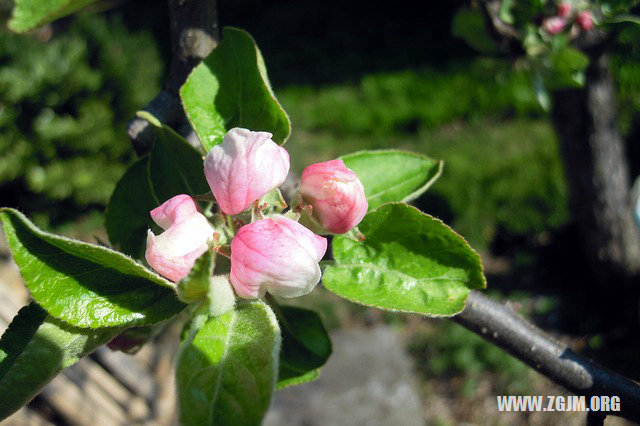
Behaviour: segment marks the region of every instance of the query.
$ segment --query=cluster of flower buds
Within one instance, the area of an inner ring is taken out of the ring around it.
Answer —
[[[593,29],[593,18],[591,12],[587,10],[578,11],[574,11],[571,4],[566,2],[562,2],[556,6],[556,15],[547,18],[543,21],[542,26],[543,30],[552,35],[562,33],[565,29],[570,27],[570,25],[572,18],[581,30],[586,31]]]
[[[340,159],[311,165],[303,171],[297,206],[286,215],[276,214],[264,217],[260,199],[283,183],[289,171],[289,153],[274,142],[270,133],[234,128],[226,134],[221,144],[213,147],[204,160],[204,174],[220,210],[217,214],[226,220],[217,220],[218,228],[214,227],[201,212],[195,200],[186,194],[177,195],[150,212],[152,219],[166,231],[156,236],[149,230],[145,258],[151,267],[170,280],[178,281],[188,275],[196,260],[211,247],[220,253],[230,253],[231,265],[229,280],[239,297],[250,299],[264,296],[266,292],[283,297],[297,297],[309,293],[321,279],[319,263],[327,250],[327,239],[315,233],[297,221],[304,210],[313,223],[314,230],[321,234],[343,234],[355,228],[367,212],[368,206],[363,186],[353,171],[349,170]],[[227,250],[218,245],[220,235],[227,235],[231,241]],[[251,215],[242,214],[248,209],[253,210]]]

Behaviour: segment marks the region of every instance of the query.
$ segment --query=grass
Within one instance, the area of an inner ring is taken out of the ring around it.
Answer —
[[[507,121],[481,120],[471,123],[458,122],[416,135],[370,136],[361,135],[340,137],[328,132],[312,132],[296,130],[289,146],[294,168],[300,171],[305,165],[334,158],[340,155],[363,149],[398,148],[419,152],[445,161],[445,170],[442,177],[417,204],[421,209],[448,222],[477,248],[486,249],[499,229],[514,234],[535,234],[561,226],[568,220],[567,201],[567,189],[553,131],[546,119],[523,119]]]
[[[333,158],[351,152],[364,149],[397,148],[420,152],[445,161],[445,173],[430,191],[428,196],[418,202],[419,207],[451,224],[477,248],[487,248],[498,230],[519,234],[535,234],[563,225],[567,220],[567,191],[554,133],[547,119],[536,106],[526,74],[514,72],[501,62],[479,60],[469,64],[451,66],[445,70],[426,69],[369,75],[357,83],[318,88],[294,86],[282,90],[277,94],[293,121],[293,132],[287,147],[291,154],[294,169],[300,171],[308,164]]]

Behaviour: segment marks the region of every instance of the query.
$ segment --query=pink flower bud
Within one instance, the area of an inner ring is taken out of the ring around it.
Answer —
[[[160,206],[150,211],[150,214],[155,223],[165,230],[192,214],[201,211],[193,198],[185,194],[181,194],[171,198]]]
[[[560,33],[564,30],[566,23],[565,19],[560,17],[552,17],[544,20],[542,26],[544,30],[550,34],[554,35]]]
[[[345,233],[358,225],[368,210],[368,204],[364,191],[364,187],[354,172],[347,168],[342,160],[334,160],[321,163],[313,164],[305,168],[302,174],[300,192],[304,200],[312,206],[312,215],[322,228],[331,233],[340,234]]]
[[[568,3],[562,3],[557,6],[557,16],[564,18],[568,17],[571,12],[571,5]]]
[[[282,216],[276,216],[254,222],[241,228],[231,243],[231,265],[230,280],[237,294],[244,299],[262,297],[267,290],[272,294],[283,297],[297,297],[309,293],[321,279],[321,273],[318,263],[326,252],[327,240],[315,234],[297,222]]]
[[[172,198],[150,212],[152,219],[166,231],[157,236],[150,230],[148,230],[145,257],[151,267],[163,276],[175,282],[186,276],[190,271],[198,257],[208,250],[208,241],[212,239],[214,230],[205,217],[198,210],[196,202],[189,196],[182,194]]]
[[[282,184],[286,177],[289,170],[289,155],[286,150],[271,140],[272,134],[265,132],[254,132],[240,128],[233,128],[225,136],[222,143],[211,149],[204,161],[204,170],[205,176],[215,198],[223,212],[232,215],[240,213],[265,194]]]
[[[581,11],[576,18],[576,21],[581,28],[582,30],[587,31],[593,28],[593,21],[591,13],[588,11]]]

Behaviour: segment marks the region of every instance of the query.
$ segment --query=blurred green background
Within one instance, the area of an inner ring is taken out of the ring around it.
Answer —
[[[445,161],[445,174],[416,205],[450,224],[482,254],[493,293],[523,300],[523,313],[534,316],[543,326],[584,337],[580,342],[585,350],[597,351],[602,345],[596,327],[578,311],[581,302],[573,288],[559,288],[569,274],[579,283],[579,268],[571,270],[571,245],[575,242],[567,210],[567,190],[555,135],[548,116],[537,104],[527,71],[514,66],[512,58],[484,58],[450,35],[451,20],[462,1],[432,3],[428,13],[418,11],[413,2],[369,2],[365,8],[355,2],[272,0],[219,1],[221,25],[233,25],[249,30],[262,50],[276,94],[293,121],[293,133],[287,145],[295,169],[301,171],[305,165],[362,149],[398,148],[416,151]],[[169,39],[166,11],[153,0],[122,2],[99,13],[84,12],[27,35],[13,35],[4,26],[0,31],[0,198],[3,206],[17,206],[41,226],[69,233],[99,233],[104,208],[118,179],[135,158],[125,131],[127,121],[159,92],[167,71]],[[421,328],[405,327],[412,343],[411,349],[425,378],[463,376],[459,392],[469,392],[482,374],[497,374],[496,393],[531,393],[531,374],[523,365],[450,322],[430,322]],[[640,158],[637,140],[640,136],[640,31],[630,28],[622,31],[611,65],[618,89],[619,124],[628,143],[630,158]],[[348,320],[336,313],[343,306],[321,292],[306,303],[320,308],[329,324],[337,326]],[[362,308],[349,308],[347,316],[359,320]],[[9,3],[0,1],[2,17],[8,18]],[[631,165],[635,174],[640,173],[638,160]],[[407,318],[401,317],[395,320],[406,326]]]

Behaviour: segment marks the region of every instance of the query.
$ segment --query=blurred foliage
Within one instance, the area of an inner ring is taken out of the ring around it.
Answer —
[[[640,110],[640,63],[640,45],[637,40],[640,40],[640,27],[636,26],[627,26],[618,35],[617,42],[612,51],[611,60],[612,69],[618,88],[619,111],[620,117],[621,130],[626,133],[631,129],[633,118],[633,114]]]
[[[465,378],[462,391],[465,396],[470,397],[475,393],[478,381],[482,375],[493,374],[492,391],[499,395],[504,394],[525,395],[534,392],[529,374],[531,370],[523,363],[470,331],[451,321],[440,321],[423,326],[414,337],[408,347],[409,352],[417,359],[417,365],[421,374],[427,379],[435,377],[446,377],[450,378],[460,376]]]
[[[558,228],[568,222],[567,187],[553,129],[547,121],[522,119],[502,122],[489,121],[437,133],[424,141],[422,151],[426,151],[437,158],[447,158],[443,179],[434,186],[434,192],[448,202],[453,214],[453,224],[456,230],[480,248],[485,247],[492,241],[499,229],[513,235],[531,235]],[[438,213],[437,200],[426,198],[423,207],[427,212],[433,208]]]
[[[501,62],[480,60],[469,64],[458,64],[444,70],[427,69],[367,75],[358,83],[341,85],[320,89],[305,87],[290,87],[280,91],[279,96],[294,121],[294,133],[287,147],[291,150],[294,167],[300,169],[309,163],[329,159],[355,150],[377,148],[399,148],[412,150],[445,160],[445,173],[418,204],[422,209],[446,221],[478,248],[488,247],[498,228],[516,234],[534,234],[563,225],[568,219],[566,185],[553,131],[537,103],[528,75],[523,71],[515,71]]]
[[[492,115],[515,114],[520,116],[541,113],[530,85],[528,73],[514,69],[504,62],[491,60],[476,60],[476,61],[447,64],[444,69],[433,67],[389,73],[368,74],[354,84],[345,84],[315,88],[308,86],[298,86],[280,90],[278,96],[293,116],[295,125],[309,131],[325,130],[345,136],[354,135],[383,135],[391,133],[415,133],[421,130],[431,129],[454,120],[468,119]]]
[[[108,19],[100,14],[79,17],[64,31],[50,37],[57,27],[47,27],[29,36],[15,35],[3,29],[0,33],[0,159],[0,190],[6,203],[18,203],[23,210],[36,211],[54,201],[65,201],[75,210],[94,204],[105,205],[116,183],[133,155],[124,127],[126,121],[158,92],[163,67],[154,41],[148,33],[130,33],[119,19]]]

